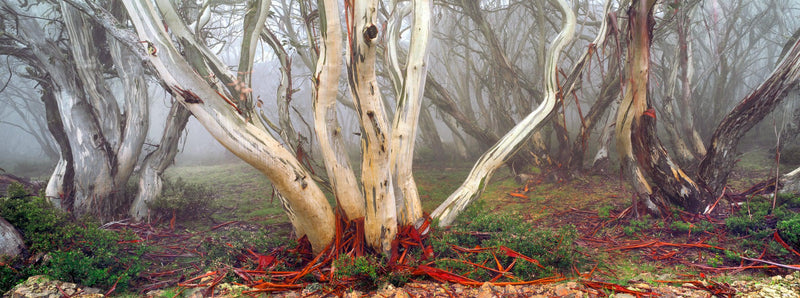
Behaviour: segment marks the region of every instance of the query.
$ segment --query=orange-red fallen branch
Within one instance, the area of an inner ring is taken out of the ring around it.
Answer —
[[[267,254],[258,252],[254,248],[241,250],[239,259],[245,261],[246,268],[224,268],[188,279],[177,285],[187,287],[208,287],[205,293],[210,294],[214,286],[231,272],[241,278],[242,284],[254,289],[245,293],[269,292],[297,290],[306,286],[310,280],[328,283],[333,294],[341,293],[346,289],[355,287],[360,280],[353,277],[337,277],[334,260],[342,257],[353,258],[377,252],[372,251],[365,245],[363,220],[347,221],[338,215],[335,238],[332,244],[321,253],[314,255],[306,238],[301,238],[296,247],[289,249],[277,249]],[[392,271],[405,272],[414,276],[426,276],[437,281],[461,284],[467,286],[479,286],[486,282],[472,279],[458,273],[439,268],[431,261],[434,257],[433,247],[427,241],[432,228],[430,219],[427,217],[415,225],[400,227],[397,238],[393,241],[388,260],[384,267],[378,267],[379,274],[387,274]],[[509,273],[518,262],[528,262],[544,268],[537,260],[504,246],[481,248],[464,248],[453,245],[452,249],[464,257],[470,254],[490,252],[492,257],[481,264],[477,264],[465,259],[459,261],[472,267],[474,271],[486,272],[490,276],[488,281],[497,286],[551,283],[565,280],[561,275],[533,280],[521,280]],[[272,271],[281,264],[285,267],[299,267],[298,271]],[[229,222],[214,227],[213,229],[233,223]]]
[[[783,240],[782,239],[779,235],[778,231],[776,230],[773,235],[773,238],[786,249],[791,252],[797,256],[800,256],[800,253],[799,253],[795,250]]]

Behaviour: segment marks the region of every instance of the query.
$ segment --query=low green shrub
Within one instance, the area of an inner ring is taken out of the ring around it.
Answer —
[[[786,220],[778,222],[777,226],[777,230],[782,239],[796,249],[800,249],[800,213]]]
[[[0,198],[0,217],[5,219],[20,231],[24,238],[25,242],[31,253],[46,252],[57,249],[59,244],[64,240],[62,236],[65,232],[65,228],[67,221],[66,215],[62,212],[53,208],[52,204],[44,198],[29,195],[22,185],[14,183],[7,188],[8,197]]]
[[[436,232],[431,239],[434,252],[439,253],[437,264],[441,268],[452,269],[456,272],[469,272],[468,277],[481,280],[490,278],[489,273],[482,270],[469,270],[474,268],[458,261],[446,260],[446,258],[461,258],[458,254],[451,249],[451,244],[467,248],[482,247],[494,247],[505,246],[523,255],[537,260],[542,267],[519,259],[511,271],[514,276],[523,280],[552,275],[556,273],[567,274],[571,272],[574,265],[580,268],[585,261],[585,257],[578,252],[579,247],[574,243],[578,238],[577,229],[571,225],[565,225],[556,230],[537,228],[525,221],[519,216],[507,214],[491,214],[485,211],[485,203],[478,201],[466,210],[460,217],[461,221],[455,225],[449,230]],[[507,264],[511,263],[511,257],[497,249],[475,254],[468,254],[472,263],[479,264],[489,261],[492,265],[495,261],[492,252],[496,255],[501,263]]]
[[[20,185],[11,185],[9,189],[9,197],[0,198],[0,215],[20,231],[29,249],[28,254],[36,256],[48,256],[41,258],[32,258],[38,262],[30,265],[21,259],[11,260],[0,267],[0,291],[4,291],[31,275],[44,274],[56,279],[77,283],[85,286],[109,288],[116,283],[116,291],[124,291],[147,265],[140,258],[147,251],[147,247],[141,244],[134,233],[126,231],[120,233],[99,228],[99,223],[87,220],[80,222],[71,221],[64,213],[54,208],[51,203],[44,198],[27,195]]]
[[[177,219],[186,220],[198,219],[200,216],[210,214],[211,204],[214,200],[214,193],[209,187],[199,184],[187,183],[179,177],[176,180],[164,179],[163,184],[162,193],[154,200],[147,205],[155,217],[170,218],[174,215]]]
[[[261,229],[257,231],[247,231],[239,229],[229,229],[212,232],[200,245],[200,251],[205,252],[205,256],[203,259],[205,265],[211,268],[222,264],[238,266],[242,265],[242,261],[239,257],[248,249],[262,253],[267,253],[271,250],[280,246],[286,246],[291,247],[296,246],[296,243],[283,237],[273,237],[271,232],[265,229]]]
[[[649,221],[651,219],[649,215],[645,215],[640,219],[634,219],[630,220],[629,224],[623,227],[623,231],[627,236],[631,236],[640,234],[641,232],[651,228],[653,224]]]
[[[702,220],[695,223],[691,223],[680,220],[675,220],[670,224],[670,228],[674,231],[680,232],[693,233],[710,232],[715,230],[714,224],[706,220]]]
[[[381,266],[375,256],[363,256],[351,258],[351,257],[343,254],[334,260],[333,264],[335,278],[339,279],[348,278],[352,278],[358,281],[360,287],[370,289],[375,288],[380,285],[379,272]]]

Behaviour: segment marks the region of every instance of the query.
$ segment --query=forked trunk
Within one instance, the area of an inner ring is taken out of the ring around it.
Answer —
[[[705,201],[707,197],[693,180],[689,177],[672,161],[656,135],[655,128],[656,114],[650,103],[648,88],[651,36],[655,21],[652,15],[655,0],[633,1],[628,12],[629,18],[629,37],[627,67],[627,83],[623,100],[618,111],[617,124],[617,146],[625,172],[631,180],[637,195],[647,203],[648,208],[653,212],[660,212],[651,203],[655,195],[664,196],[674,204],[681,206],[692,212],[699,212],[706,206]],[[656,193],[645,177],[649,178],[658,188]]]
[[[211,135],[238,157],[266,175],[277,189],[287,199],[287,209],[295,229],[306,235],[316,253],[320,251],[332,240],[334,232],[334,216],[332,210],[320,188],[312,180],[295,156],[267,133],[240,116],[235,107],[219,91],[212,88],[186,61],[176,47],[172,44],[170,35],[166,32],[164,26],[152,26],[164,23],[150,1],[140,0],[127,0],[123,2],[141,39],[147,41],[146,45],[157,49],[158,54],[152,54],[149,58],[158,75],[173,94],[192,113]],[[186,29],[179,19],[168,20],[183,27],[182,31]],[[198,50],[204,53],[208,50],[198,44]],[[211,65],[215,61],[206,61]],[[229,75],[223,74],[216,77]]]

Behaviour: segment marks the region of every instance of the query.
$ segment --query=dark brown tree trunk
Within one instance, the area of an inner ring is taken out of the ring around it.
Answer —
[[[627,67],[627,83],[624,97],[618,112],[617,132],[618,148],[623,165],[637,192],[638,196],[648,203],[654,198],[662,197],[677,205],[685,208],[691,212],[700,212],[706,206],[705,201],[707,197],[694,181],[690,178],[673,162],[657,137],[655,127],[656,115],[649,96],[648,87],[650,61],[650,50],[654,21],[653,14],[654,0],[633,1],[628,11],[629,21],[629,37]],[[654,211],[655,206],[648,204],[648,208]]]
[[[719,194],[726,185],[729,174],[735,165],[736,157],[735,149],[742,136],[750,129],[758,123],[776,107],[791,91],[797,87],[800,74],[800,40],[796,40],[791,49],[768,78],[737,105],[723,120],[714,132],[706,155],[700,164],[699,175],[701,179],[713,194]]]

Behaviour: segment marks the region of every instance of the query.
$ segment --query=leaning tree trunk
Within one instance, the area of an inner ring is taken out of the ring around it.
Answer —
[[[782,59],[776,68],[767,79],[741,101],[723,120],[714,132],[706,155],[699,166],[699,175],[706,185],[714,194],[718,195],[726,185],[728,176],[736,162],[735,149],[741,137],[750,129],[758,123],[776,107],[791,91],[797,87],[800,76],[800,38],[794,43],[787,55]]]
[[[681,170],[670,158],[655,134],[655,112],[651,105],[648,92],[648,81],[649,77],[651,34],[655,21],[652,16],[655,0],[633,1],[628,11],[629,19],[629,36],[627,66],[627,83],[622,101],[617,114],[617,147],[625,172],[632,183],[637,194],[652,212],[659,212],[650,199],[656,194],[645,177],[650,178],[654,184],[658,186],[658,195],[662,195],[673,203],[693,212],[702,211],[706,197],[698,185]]]
[[[332,241],[334,234],[334,217],[333,212],[323,193],[293,154],[268,134],[239,115],[234,104],[217,90],[208,85],[187,62],[172,42],[171,37],[160,24],[164,22],[150,1],[142,0],[124,0],[124,4],[141,40],[146,41],[146,45],[157,50],[157,55],[150,55],[149,60],[169,91],[192,113],[211,135],[230,151],[268,177],[275,187],[287,200],[287,212],[300,236],[307,236],[315,252],[321,251]],[[176,15],[170,15],[167,22],[179,25],[181,31],[188,31]],[[201,45],[192,43],[198,50],[205,54],[209,50]],[[220,74],[216,77],[229,76],[229,74]],[[210,66],[215,61],[207,60]],[[175,26],[170,26],[170,30],[176,30]]]
[[[162,174],[174,161],[174,159],[178,152],[178,146],[181,134],[185,128],[189,120],[190,112],[181,105],[176,103],[171,107],[159,146],[145,157],[142,162],[138,185],[139,187],[138,192],[130,208],[129,215],[136,220],[140,220],[149,219],[150,211],[148,204],[161,194],[163,185]]]
[[[455,191],[438,207],[434,210],[431,216],[438,219],[440,227],[452,224],[458,214],[465,209],[467,205],[479,197],[491,176],[519,147],[522,143],[528,139],[533,132],[537,131],[552,114],[556,105],[556,97],[558,90],[556,82],[556,66],[561,50],[573,37],[576,20],[573,12],[565,0],[558,0],[557,2],[563,16],[562,30],[554,40],[547,59],[545,73],[545,96],[541,104],[533,111],[516,125],[492,147],[481,156],[461,186]]]

